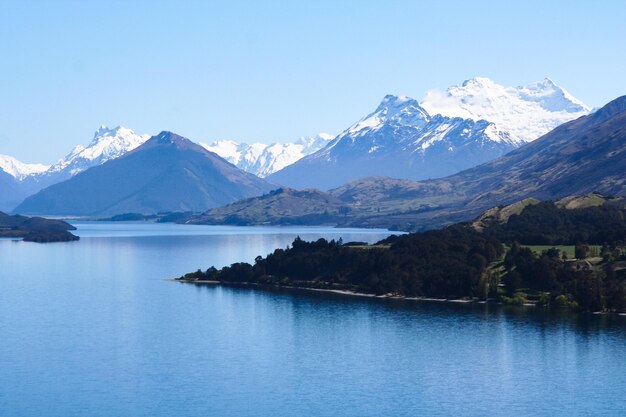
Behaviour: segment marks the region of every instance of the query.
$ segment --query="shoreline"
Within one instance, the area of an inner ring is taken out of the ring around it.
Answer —
[[[378,295],[369,293],[356,292],[348,290],[332,289],[317,288],[294,286],[286,286],[261,284],[250,282],[226,282],[211,280],[187,280],[171,278],[164,280],[172,282],[177,282],[185,284],[206,285],[240,286],[245,287],[288,289],[303,290],[336,294],[348,296],[359,297],[382,299],[391,299],[415,301],[444,302],[462,304],[493,304],[506,306],[507,305],[493,299],[483,300],[454,299],[423,297],[413,297],[389,294]],[[522,305],[526,307],[535,307],[535,304],[529,303]]]
[[[186,284],[242,287],[257,288],[268,288],[281,289],[302,290],[329,293],[337,294],[346,296],[367,298],[416,301],[437,302],[461,304],[495,305],[505,307],[525,307],[542,308],[534,303],[525,303],[521,305],[515,305],[500,302],[493,298],[485,300],[471,299],[454,299],[423,297],[412,297],[388,294],[378,295],[373,294],[356,292],[348,290],[315,288],[294,286],[286,286],[262,284],[247,282],[226,282],[211,280],[187,280],[171,278],[164,281],[176,282]],[[595,315],[612,315],[626,317],[626,312],[609,312],[605,311],[587,312],[565,309],[563,310],[573,313],[583,313]],[[548,310],[555,310],[558,308],[543,307]]]

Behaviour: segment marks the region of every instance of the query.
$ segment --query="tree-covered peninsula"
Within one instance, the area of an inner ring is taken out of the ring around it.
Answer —
[[[329,241],[322,239],[308,243],[298,238],[287,249],[278,249],[265,257],[256,257],[254,264],[238,263],[219,269],[212,267],[187,274],[179,279],[186,282],[209,282],[249,284],[339,290],[377,295],[494,301],[513,304],[529,304],[570,308],[586,311],[626,311],[626,209],[606,198],[599,205],[573,209],[550,202],[527,202],[491,210],[472,223],[459,224],[438,230],[390,237],[372,245],[356,242]]]

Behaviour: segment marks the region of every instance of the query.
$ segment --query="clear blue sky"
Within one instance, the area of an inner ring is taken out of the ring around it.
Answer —
[[[0,152],[30,162],[52,162],[66,154],[77,143],[88,143],[99,124],[127,126],[142,134],[171,130],[198,141],[228,138],[246,141],[282,142],[319,132],[337,133],[373,109],[386,93],[405,94],[420,99],[429,88],[445,88],[477,75],[489,77],[504,85],[521,85],[547,76],[593,107],[626,93],[626,3],[622,1],[366,1],[221,1],[217,2],[109,1],[0,1]]]

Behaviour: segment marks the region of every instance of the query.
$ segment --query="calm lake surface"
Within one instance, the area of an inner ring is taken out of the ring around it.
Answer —
[[[261,291],[244,288],[191,285],[164,281],[196,269],[251,260],[288,244],[298,235],[307,240],[323,237],[374,242],[388,235],[386,231],[320,228],[194,226],[120,223],[77,223],[80,242],[40,244],[0,239],[0,416],[300,416],[535,415],[626,415],[626,317],[580,315],[519,308],[362,298],[306,291]]]

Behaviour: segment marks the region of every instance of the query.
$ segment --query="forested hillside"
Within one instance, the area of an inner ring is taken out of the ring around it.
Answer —
[[[373,245],[319,239],[315,242],[305,242],[298,237],[289,248],[276,250],[265,257],[257,257],[254,264],[237,263],[219,270],[213,267],[180,277],[185,281],[216,281],[226,283],[247,283],[344,290],[380,295],[499,301],[507,303],[549,305],[592,311],[626,311],[626,224],[624,207],[609,205],[570,210],[548,202],[528,206],[502,224],[495,222],[478,232],[471,224],[459,224],[439,230],[390,237]],[[574,245],[577,259],[569,259],[563,247],[554,247],[537,253],[531,245]],[[590,248],[591,244],[602,244],[596,256]]]

